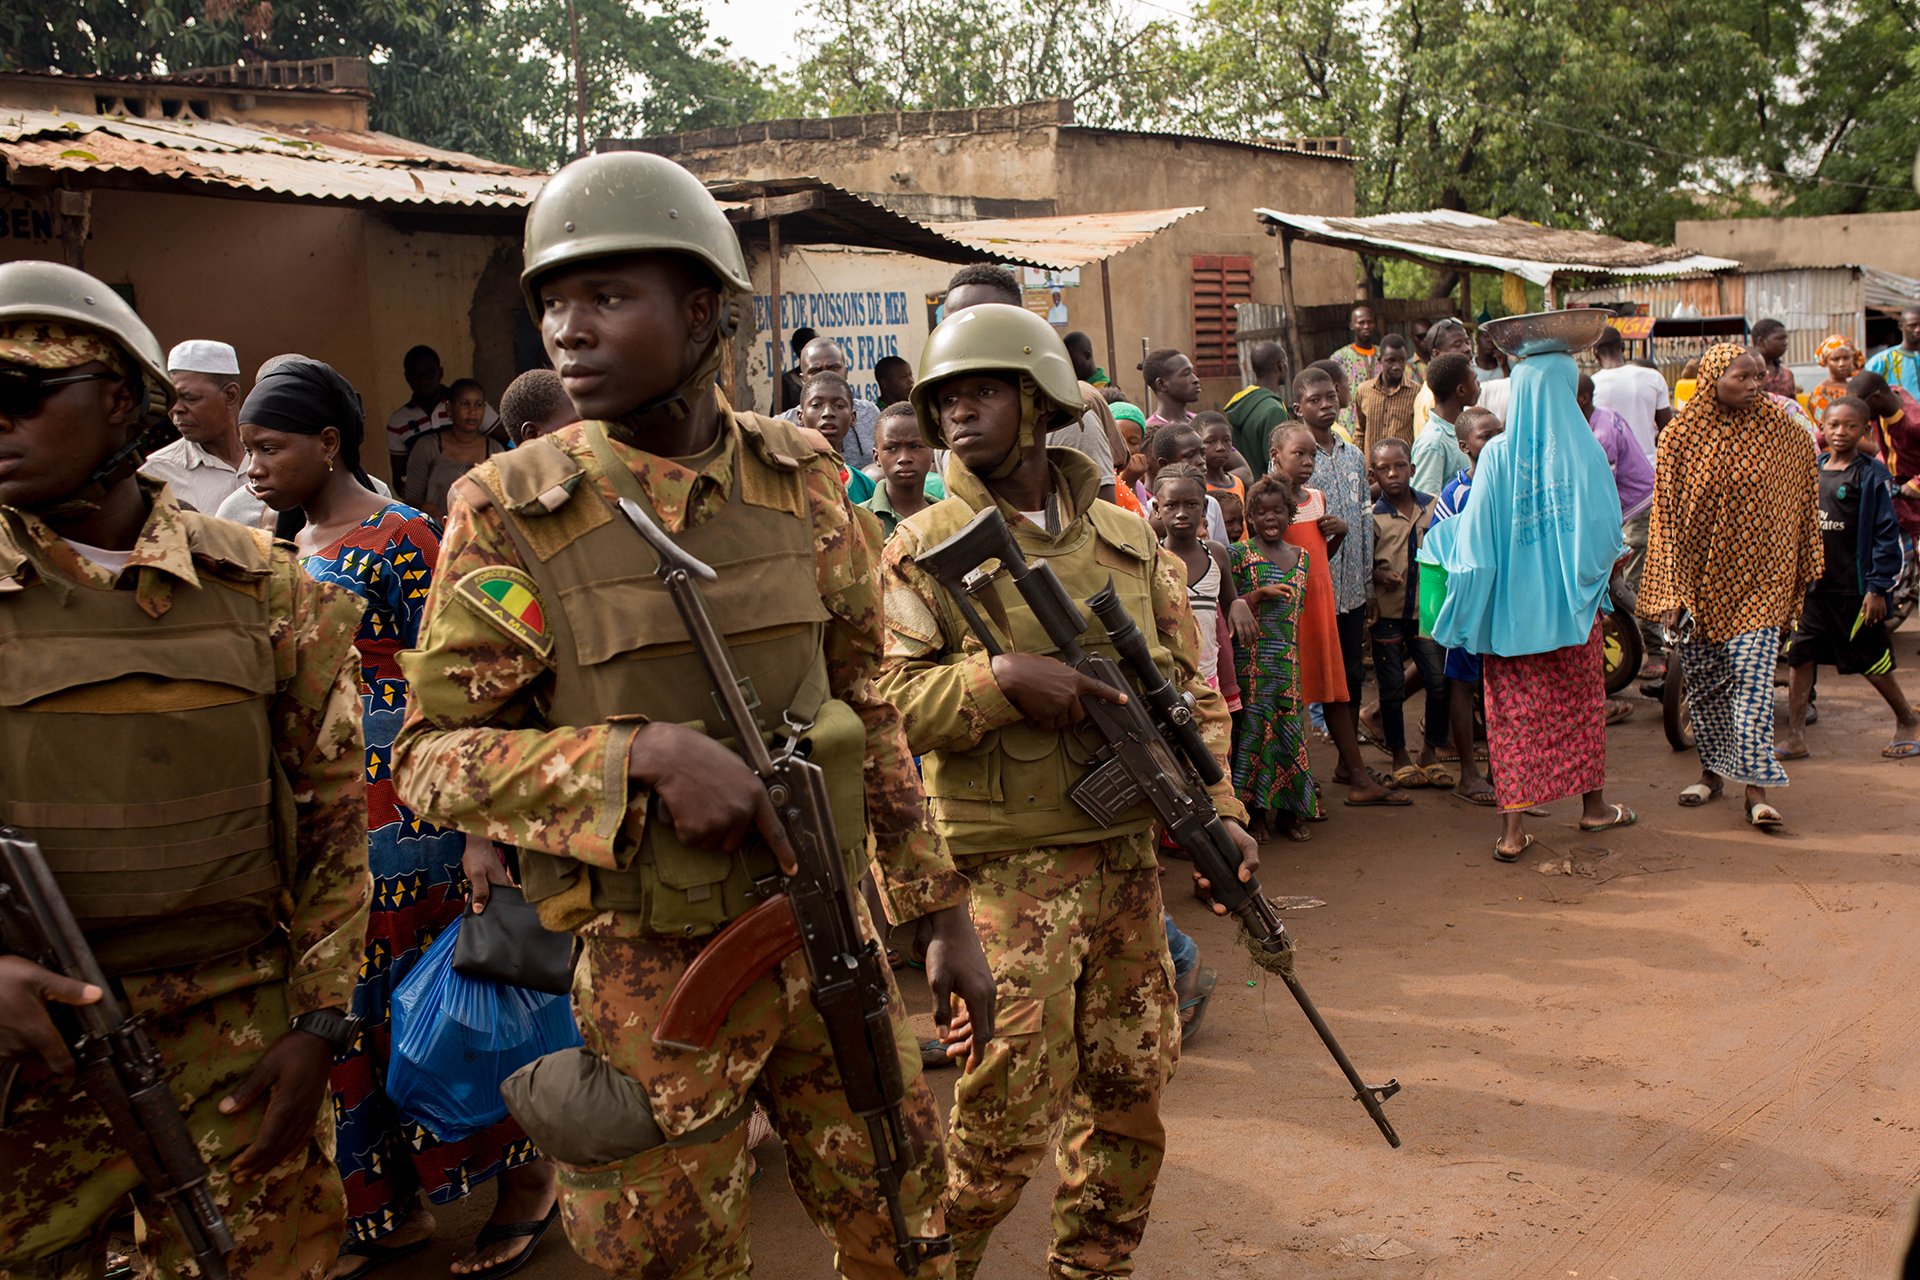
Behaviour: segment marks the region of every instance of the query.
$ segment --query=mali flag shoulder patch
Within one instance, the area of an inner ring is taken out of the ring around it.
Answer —
[[[545,617],[543,600],[533,579],[525,571],[509,566],[490,566],[472,571],[459,580],[454,589],[455,595],[483,618],[513,639],[525,645],[545,659],[551,652],[554,642]]]

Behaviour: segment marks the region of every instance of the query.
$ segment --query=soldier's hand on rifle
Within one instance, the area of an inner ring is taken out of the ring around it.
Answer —
[[[927,978],[930,987],[937,1034],[948,1044],[950,1057],[966,1053],[970,1067],[977,1062],[981,1048],[993,1037],[996,985],[966,906],[954,906],[930,913],[918,922],[916,942],[924,945]],[[957,1023],[970,1030],[962,1038],[952,1037],[951,1030]],[[959,997],[964,1012],[956,1018],[953,1011],[953,996]]]
[[[0,956],[0,1064],[36,1055],[56,1074],[70,1073],[74,1065],[68,1046],[51,1021],[46,1008],[49,1001],[78,1006],[95,1003],[104,995],[100,988],[44,968],[18,955]]]
[[[636,733],[628,757],[628,775],[653,790],[661,806],[658,816],[670,822],[677,837],[691,847],[733,853],[757,830],[771,848],[783,873],[793,876],[798,870],[797,860],[762,783],[737,753],[705,734],[673,723],[648,723]]]
[[[991,659],[992,674],[1002,693],[1026,720],[1043,729],[1061,732],[1084,720],[1086,713],[1081,699],[1091,697],[1121,706],[1128,700],[1124,693],[1052,658],[1030,654],[1006,653]]]
[[[1258,845],[1249,833],[1235,820],[1223,818],[1221,822],[1241,856],[1238,878],[1243,883],[1251,882],[1259,865]],[[1195,885],[1203,895],[1211,895],[1211,883],[1196,870],[1193,874]],[[1227,908],[1209,897],[1209,904],[1214,914],[1224,916],[1228,914]]]
[[[233,1160],[230,1170],[235,1181],[255,1181],[300,1152],[312,1138],[315,1123],[326,1095],[333,1048],[325,1039],[304,1031],[290,1031],[270,1046],[238,1088],[218,1104],[222,1115],[235,1115],[254,1106],[264,1093],[268,1096],[260,1127],[252,1143]]]
[[[468,833],[462,859],[462,871],[469,884],[470,910],[476,914],[483,913],[490,898],[491,885],[499,885],[512,887],[514,883],[503,861],[489,839]]]

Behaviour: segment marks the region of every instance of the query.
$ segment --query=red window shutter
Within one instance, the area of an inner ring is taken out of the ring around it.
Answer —
[[[1191,262],[1192,359],[1197,373],[1202,377],[1234,376],[1238,371],[1236,303],[1252,302],[1252,257],[1248,255],[1194,255]]]

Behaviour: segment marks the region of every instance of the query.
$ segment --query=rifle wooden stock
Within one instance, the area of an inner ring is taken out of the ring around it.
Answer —
[[[652,1035],[653,1043],[686,1050],[705,1050],[711,1046],[732,1006],[753,984],[802,947],[802,940],[789,898],[784,893],[768,899],[737,918],[707,944],[679,980]]]

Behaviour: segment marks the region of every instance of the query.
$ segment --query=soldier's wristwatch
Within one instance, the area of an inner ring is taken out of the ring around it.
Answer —
[[[305,1032],[317,1036],[328,1043],[337,1054],[351,1047],[359,1033],[362,1021],[359,1017],[346,1015],[335,1009],[324,1009],[292,1017],[290,1024],[292,1030]]]

